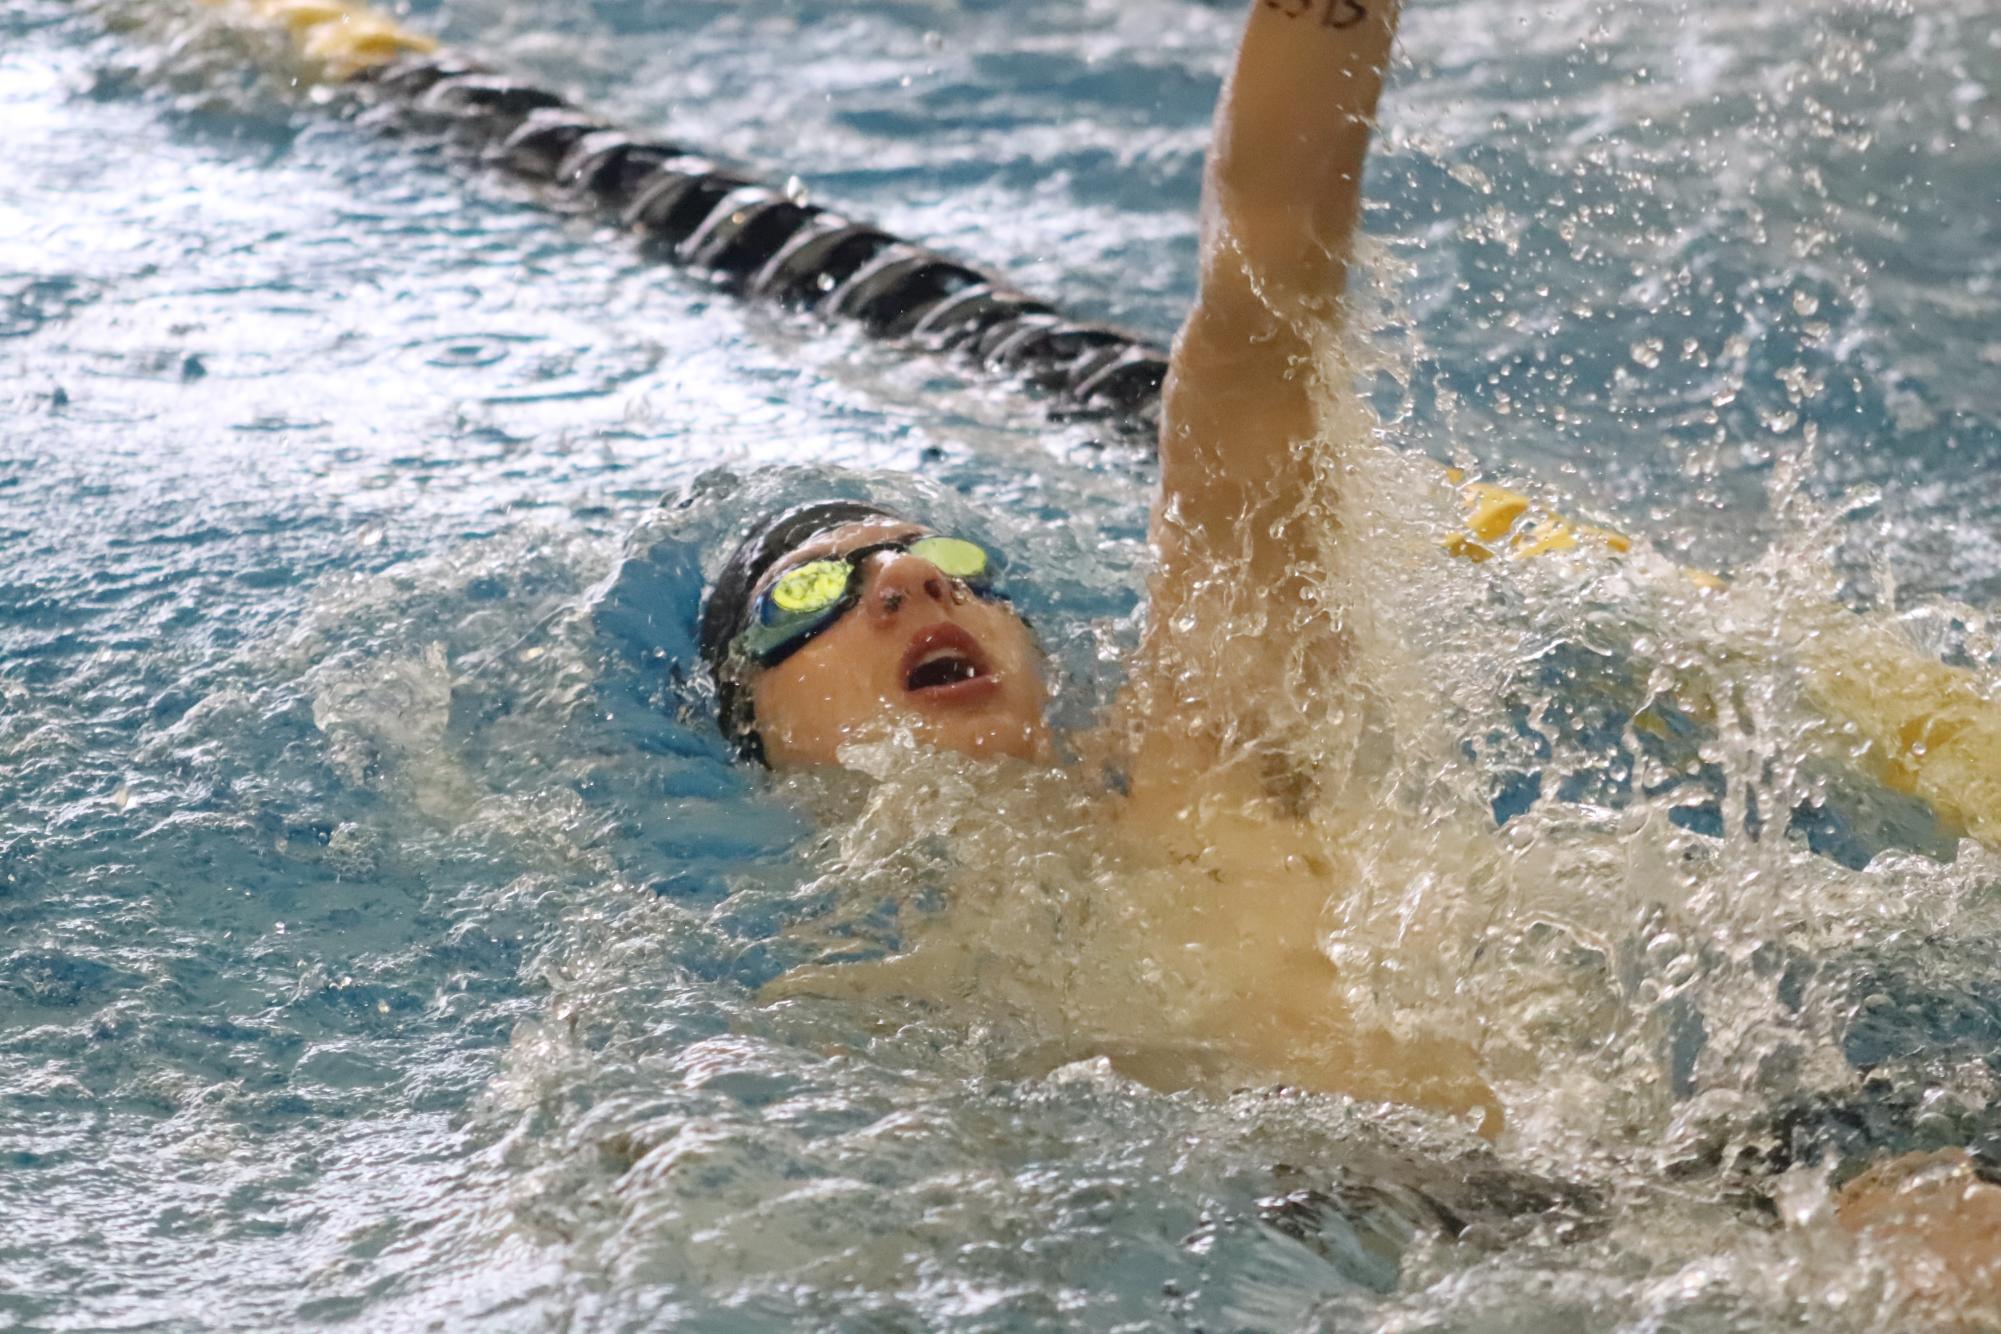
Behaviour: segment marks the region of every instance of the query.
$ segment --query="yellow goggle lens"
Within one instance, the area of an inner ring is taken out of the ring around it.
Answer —
[[[960,579],[975,579],[987,572],[988,558],[986,550],[972,542],[954,537],[932,536],[913,542],[909,549],[912,554],[927,561],[949,577]]]
[[[807,613],[821,610],[840,600],[846,594],[852,570],[846,560],[816,560],[803,565],[782,575],[767,592],[771,602],[779,610],[789,613]]]

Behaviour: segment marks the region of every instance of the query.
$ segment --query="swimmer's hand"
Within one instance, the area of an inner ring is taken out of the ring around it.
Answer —
[[[2001,1187],[1984,1178],[1969,1155],[1958,1149],[1910,1155],[1873,1167],[1841,1190],[1835,1217],[1844,1227],[1891,1258],[1912,1309],[1951,1328],[1989,1326],[2001,1312],[2001,1201]]]

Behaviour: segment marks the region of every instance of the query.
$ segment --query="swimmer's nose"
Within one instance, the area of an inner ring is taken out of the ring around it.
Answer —
[[[906,552],[887,552],[872,561],[872,575],[867,597],[868,606],[876,620],[887,620],[896,616],[915,602],[929,601],[943,606],[951,601],[951,581],[930,562]]]

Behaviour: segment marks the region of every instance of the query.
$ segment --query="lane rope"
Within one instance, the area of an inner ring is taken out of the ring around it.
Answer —
[[[867,334],[936,354],[960,354],[989,372],[1042,390],[1057,413],[1146,439],[1157,433],[1166,350],[1128,329],[1073,320],[991,271],[958,260],[817,203],[686,145],[627,133],[556,94],[449,51],[365,5],[336,0],[199,0],[230,23],[284,34],[307,78],[363,97],[405,131],[441,138],[483,166],[536,187],[555,207],[613,218],[654,257],[695,272],[737,294],[859,325]]]

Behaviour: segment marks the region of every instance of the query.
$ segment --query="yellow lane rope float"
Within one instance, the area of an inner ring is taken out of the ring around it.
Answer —
[[[406,112],[407,123],[449,132],[455,142],[481,147],[480,162],[551,190],[563,206],[611,212],[665,257],[749,295],[814,309],[931,352],[957,351],[1045,391],[1065,411],[1144,436],[1155,431],[1166,353],[1140,336],[1107,326],[1072,322],[1001,278],[800,199],[683,146],[631,137],[548,92],[498,75],[476,62],[442,53],[436,41],[375,8],[348,0],[193,0],[228,28],[281,38],[294,64],[286,75],[296,84],[348,88]],[[1894,628],[1830,607],[1803,654],[1809,695],[1848,732],[1864,761],[1888,787],[1924,798],[1945,819],[1985,843],[2001,847],[2001,707],[1993,686],[1922,653]],[[1617,531],[1572,520],[1518,492],[1451,471],[1466,509],[1463,529],[1443,539],[1448,552],[1475,562],[1575,554],[1622,555],[1634,544]],[[1705,591],[1727,596],[1725,580],[1691,569],[1687,577]]]
[[[228,24],[285,34],[289,39],[304,76],[315,83],[337,84],[406,56],[432,54],[439,48],[436,40],[410,29],[370,6],[334,0],[195,0],[200,5],[219,12]]]

